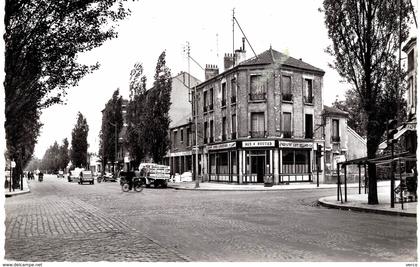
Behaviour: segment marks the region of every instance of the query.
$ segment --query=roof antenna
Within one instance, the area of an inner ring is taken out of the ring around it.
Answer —
[[[233,23],[234,21],[233,26],[236,21],[236,25],[237,24],[245,39],[250,47],[256,58],[258,58],[258,57],[249,41],[241,27],[238,21],[235,16],[234,9],[233,12]]]

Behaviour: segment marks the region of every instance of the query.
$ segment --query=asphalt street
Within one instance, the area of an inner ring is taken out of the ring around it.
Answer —
[[[5,199],[6,230],[5,258],[9,260],[40,261],[239,261],[417,261],[417,231],[416,218],[392,216],[323,208],[316,205],[317,198],[336,194],[334,189],[277,191],[273,192],[245,192],[195,191],[147,188],[140,192],[122,192],[118,183],[99,183],[81,185],[47,175],[42,182],[30,181],[31,193]]]

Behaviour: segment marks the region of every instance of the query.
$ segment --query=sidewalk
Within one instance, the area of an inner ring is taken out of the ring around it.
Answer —
[[[6,198],[7,197],[9,197],[22,194],[29,193],[30,191],[29,183],[26,177],[24,178],[23,179],[23,190],[17,189],[16,188],[13,192],[13,188],[9,193],[9,188],[5,188],[4,190]],[[32,180],[30,181],[34,181],[36,180]]]
[[[326,207],[333,208],[349,210],[368,212],[384,214],[391,215],[416,217],[417,213],[417,202],[403,202],[403,211],[401,208],[401,203],[395,203],[394,208],[390,208],[390,187],[388,181],[388,185],[380,188],[378,182],[378,197],[379,205],[368,205],[368,194],[353,194],[347,196],[347,202],[341,203],[341,201],[337,201],[337,195],[320,198],[318,201],[319,204]],[[344,190],[343,193],[343,200],[344,198]]]
[[[321,184],[317,187],[316,183],[294,183],[278,185],[274,185],[271,187],[266,187],[262,184],[245,184],[241,185],[237,184],[231,184],[211,182],[203,182],[199,184],[199,188],[195,188],[195,182],[182,182],[180,183],[168,183],[168,187],[180,190],[187,190],[210,191],[268,191],[291,190],[319,189],[326,189],[337,188],[337,184]],[[378,183],[378,187],[387,186],[389,183],[389,181],[382,181]],[[352,183],[348,184],[348,188],[358,188],[358,183]]]

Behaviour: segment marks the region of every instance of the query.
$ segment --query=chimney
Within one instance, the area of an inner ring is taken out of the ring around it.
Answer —
[[[208,80],[218,75],[219,74],[219,70],[217,66],[218,65],[206,64],[205,71],[205,80]]]
[[[235,65],[237,65],[246,59],[245,42],[245,38],[242,38],[242,47],[239,49],[235,50],[235,56],[234,54],[235,60]]]
[[[227,70],[234,66],[234,55],[230,53],[225,53],[224,60],[224,70]]]

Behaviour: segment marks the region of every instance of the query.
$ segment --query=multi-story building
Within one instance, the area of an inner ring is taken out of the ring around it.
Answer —
[[[207,65],[205,71],[206,80],[197,86],[193,118],[198,120],[200,154],[199,167],[203,174],[203,181],[220,181],[238,183],[261,183],[267,178],[272,178],[274,183],[312,181],[315,168],[315,148],[317,143],[323,144],[321,130],[316,130],[321,123],[323,75],[324,71],[301,60],[293,58],[271,48],[249,60],[243,60],[245,52],[243,48],[232,54],[225,54],[225,71],[219,74],[217,66]]]

